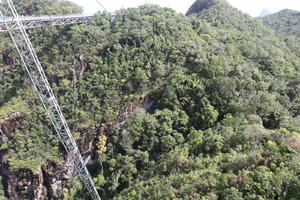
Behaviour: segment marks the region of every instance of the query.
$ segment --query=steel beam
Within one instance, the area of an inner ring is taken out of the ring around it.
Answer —
[[[58,26],[70,24],[75,24],[86,23],[90,21],[92,17],[92,15],[51,15],[49,16],[22,16],[17,18],[11,17],[5,18],[7,19],[0,18],[0,32],[4,32],[8,31],[5,22],[10,26],[10,30],[17,30],[18,26],[17,21],[22,21],[22,23],[25,29],[29,29],[41,27],[52,26]]]

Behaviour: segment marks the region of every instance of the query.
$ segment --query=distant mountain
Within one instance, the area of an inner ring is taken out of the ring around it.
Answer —
[[[300,12],[292,10],[286,9],[279,12],[275,13],[271,15],[266,16],[262,19],[264,24],[277,31],[281,33],[295,36],[300,39]]]
[[[260,17],[264,17],[272,14],[271,11],[266,8],[264,8],[261,12],[259,16]]]

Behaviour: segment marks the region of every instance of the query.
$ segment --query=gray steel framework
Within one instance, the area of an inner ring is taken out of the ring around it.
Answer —
[[[65,149],[74,163],[77,173],[81,180],[85,185],[91,196],[93,200],[100,200],[100,197],[96,189],[89,173],[85,165],[78,148],[68,126],[48,81],[40,63],[30,40],[27,34],[24,26],[20,19],[12,1],[13,0],[0,0],[0,18],[3,20],[6,27],[21,58],[21,60],[26,70],[45,109],[48,114],[51,121],[55,129],[58,134]],[[13,27],[13,30],[10,29]]]
[[[3,19],[0,18],[0,32],[4,32],[8,31],[4,21],[6,21],[10,27],[10,30],[16,30],[19,28],[17,22],[18,21],[22,21],[23,25],[25,29],[29,29],[34,28],[48,26],[57,26],[61,25],[72,24],[85,23],[90,21],[92,16],[93,15],[51,15],[49,16],[36,16],[38,17],[30,16],[18,16],[18,18],[10,17]]]

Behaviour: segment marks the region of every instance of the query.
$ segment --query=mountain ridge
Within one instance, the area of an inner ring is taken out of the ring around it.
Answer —
[[[289,9],[285,9],[278,12],[268,16],[262,18],[263,23],[272,29],[280,33],[288,35],[298,37],[296,38],[300,39],[300,11],[293,10]]]

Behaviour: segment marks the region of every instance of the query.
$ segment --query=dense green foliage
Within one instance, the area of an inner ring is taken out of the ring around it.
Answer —
[[[83,10],[79,6],[75,4],[70,1],[64,0],[25,0],[27,1],[21,0],[15,0],[13,1],[20,15],[41,15],[62,14],[66,14],[79,13]]]
[[[224,1],[211,1],[199,0],[192,6],[201,5],[197,8],[191,8],[188,16],[182,16],[169,9],[156,6],[144,6],[134,9],[120,10],[113,21],[108,15],[98,13],[90,24],[55,28],[48,31],[40,30],[32,31],[31,36],[45,70],[73,131],[77,132],[81,128],[88,128],[96,124],[104,125],[114,119],[123,107],[148,94],[152,106],[147,110],[140,108],[122,124],[116,124],[110,132],[105,133],[107,138],[106,152],[100,154],[98,160],[91,168],[96,186],[104,199],[196,199],[209,200],[226,199],[231,200],[300,199],[300,116],[300,63],[299,50],[287,42],[285,38],[262,24],[259,20],[250,17],[233,8]],[[34,108],[30,112],[21,107],[19,111],[23,116],[20,129],[14,133],[14,139],[9,144],[9,163],[15,168],[28,168],[34,170],[46,164],[45,159],[56,161],[61,158],[62,150],[58,148],[59,142],[30,85],[22,70],[15,52],[7,45],[3,45],[1,75],[0,113],[5,113],[16,106],[12,102],[26,105]],[[70,188],[62,194],[66,199],[88,199],[80,185]]]
[[[2,177],[0,177],[0,200],[7,200],[6,196],[5,198],[4,190],[2,182]]]

